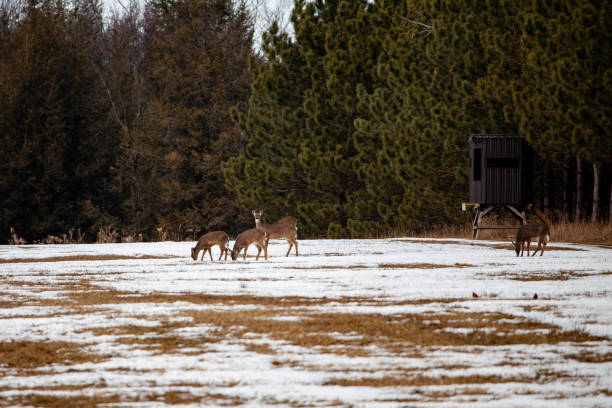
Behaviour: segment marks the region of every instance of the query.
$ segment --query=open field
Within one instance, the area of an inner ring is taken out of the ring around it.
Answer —
[[[450,239],[404,238],[373,240],[300,240],[300,256],[283,257],[287,247],[283,241],[271,242],[269,261],[255,261],[253,247],[246,261],[193,261],[189,256],[193,242],[78,245],[0,246],[0,406],[103,406],[150,407],[175,406],[502,407],[612,407],[612,248],[552,242],[544,256],[516,258],[509,242]]]

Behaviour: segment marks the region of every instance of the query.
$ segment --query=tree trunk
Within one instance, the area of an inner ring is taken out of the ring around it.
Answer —
[[[551,175],[550,166],[547,164],[545,168],[544,175],[544,188],[543,207],[544,211],[549,211],[551,208],[551,190],[550,185]]]
[[[583,182],[582,177],[582,161],[578,156],[576,159],[576,197],[575,218],[575,222],[580,222],[582,217],[582,187],[583,189],[582,182]]]
[[[569,198],[570,194],[569,189],[569,170],[566,165],[563,168],[563,184],[562,199],[563,201],[562,206],[563,214],[562,216],[564,221],[567,221],[569,218],[570,207]]]
[[[591,223],[598,223],[599,203],[599,175],[597,166],[594,162],[593,167],[593,199],[592,212]]]

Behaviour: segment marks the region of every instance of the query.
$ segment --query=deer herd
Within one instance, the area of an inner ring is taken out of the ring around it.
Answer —
[[[267,251],[269,239],[285,239],[290,244],[286,256],[289,256],[292,248],[295,247],[295,255],[298,256],[297,230],[297,218],[290,216],[282,217],[276,224],[266,224],[262,223],[261,218],[263,211],[252,210],[255,221],[255,228],[244,231],[239,234],[236,239],[231,254],[232,260],[236,260],[243,250],[243,260],[246,259],[246,253],[249,246],[254,245],[258,250],[256,260],[258,260],[262,250],[267,261],[268,255]],[[197,260],[200,251],[203,251],[201,261],[208,251],[212,262],[213,260],[211,248],[215,246],[219,247],[221,251],[218,261],[225,255],[225,260],[227,260],[227,255],[230,250],[228,245],[230,240],[228,234],[223,231],[211,231],[200,237],[195,247],[191,248],[191,256],[193,260]]]
[[[267,247],[270,239],[284,239],[288,242],[289,246],[286,256],[290,254],[292,248],[295,247],[295,255],[298,256],[297,227],[297,219],[291,216],[287,216],[280,219],[274,224],[264,224],[261,219],[263,211],[252,210],[252,214],[255,221],[255,228],[241,232],[236,239],[231,254],[232,260],[236,260],[242,251],[244,261],[246,257],[248,246],[253,245],[258,249],[256,260],[258,260],[263,249],[266,261],[268,257]],[[528,223],[520,227],[517,233],[516,238],[512,243],[517,256],[523,256],[525,245],[527,249],[527,256],[529,256],[530,244],[532,239],[537,238],[538,244],[533,256],[540,250],[542,256],[544,249],[550,238],[550,222],[544,218],[546,224],[536,223]],[[201,259],[203,262],[205,254],[209,253],[211,261],[213,261],[211,248],[215,246],[219,247],[221,251],[218,261],[225,255],[225,261],[230,250],[228,245],[230,240],[228,234],[223,231],[211,231],[202,236],[191,250],[191,256],[193,260],[197,260],[200,251],[203,251]]]

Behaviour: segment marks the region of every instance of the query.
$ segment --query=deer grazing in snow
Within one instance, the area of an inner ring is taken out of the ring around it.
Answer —
[[[528,223],[520,227],[517,233],[515,242],[513,244],[517,256],[523,256],[525,243],[527,247],[528,257],[530,247],[531,239],[538,238],[538,245],[532,256],[536,255],[537,251],[541,249],[541,257],[543,254],[544,249],[550,238],[550,229],[547,224],[537,223]]]
[[[256,259],[257,261],[263,248],[265,257],[267,261],[267,240],[268,236],[267,233],[261,230],[253,229],[249,229],[239,234],[235,241],[234,246],[231,252],[232,260],[236,260],[242,250],[244,249],[244,253],[243,258],[245,260],[248,247],[252,244],[256,246],[258,250]]]
[[[201,249],[203,251],[201,260],[203,261],[203,259],[207,251],[208,251],[212,262],[213,260],[212,254],[211,252],[211,248],[216,245],[220,247],[221,253],[218,260],[225,254],[225,260],[227,260],[227,255],[229,251],[228,245],[229,239],[228,234],[223,231],[212,231],[214,232],[209,232],[202,236],[198,241],[195,247],[191,248],[191,256],[193,260],[197,260],[198,255]]]
[[[289,216],[283,217],[275,224],[266,224],[262,223],[261,218],[263,210],[255,211],[257,210],[251,210],[254,217],[257,230],[261,230],[266,232],[268,236],[266,242],[266,248],[269,239],[283,239],[287,240],[289,244],[289,248],[286,254],[288,256],[293,246],[295,246],[295,253],[298,257],[297,228],[297,221],[295,217]]]

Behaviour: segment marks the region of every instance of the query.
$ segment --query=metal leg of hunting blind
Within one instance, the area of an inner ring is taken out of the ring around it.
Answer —
[[[490,206],[483,210],[480,210],[480,207],[476,208],[476,210],[473,225],[473,238],[477,238],[478,236],[479,230],[483,228],[479,226],[482,219],[485,216],[496,207]]]
[[[507,205],[505,206],[508,211],[509,211],[521,221],[522,225],[526,224],[526,216],[524,210],[523,212],[519,212],[516,208],[510,205]]]
[[[490,206],[481,211],[479,207],[475,209],[475,215],[473,223],[473,239],[477,238],[480,230],[487,229],[517,229],[521,226],[500,225],[484,226],[480,226],[481,220],[497,206]],[[516,208],[511,205],[504,205],[503,208],[507,209],[510,213],[520,220],[522,225],[526,223],[526,218],[524,212],[519,212]]]

